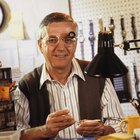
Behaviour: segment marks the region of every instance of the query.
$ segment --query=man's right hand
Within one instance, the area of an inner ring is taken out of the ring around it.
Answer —
[[[70,115],[70,113],[68,109],[65,109],[52,113],[49,115],[48,116],[46,120],[46,126],[45,124],[46,130],[46,137],[55,137],[57,135],[59,131],[64,129],[70,126],[75,123],[75,122],[74,118]]]
[[[75,123],[74,119],[70,114],[70,113],[68,109],[63,109],[65,110],[62,110],[52,113],[49,115],[48,116],[46,120],[46,124],[42,125],[44,126],[39,126],[21,131],[21,135],[20,140],[42,140],[42,138],[52,138],[56,136],[60,130],[62,130],[70,126]]]

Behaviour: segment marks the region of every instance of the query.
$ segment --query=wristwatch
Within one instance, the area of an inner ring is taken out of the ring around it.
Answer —
[[[81,21],[79,23],[79,40],[81,51],[81,58],[84,60],[85,59],[84,54],[84,42],[85,40],[83,32],[83,25]]]
[[[89,20],[89,37],[88,38],[90,42],[91,48],[92,58],[94,58],[94,44],[95,38],[93,28],[93,21],[91,20]]]

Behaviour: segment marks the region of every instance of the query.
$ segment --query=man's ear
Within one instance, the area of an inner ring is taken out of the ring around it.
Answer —
[[[39,49],[41,52],[42,54],[42,40],[40,38],[38,41],[38,45]]]
[[[38,41],[38,43],[39,49],[42,45],[42,42],[40,38]]]

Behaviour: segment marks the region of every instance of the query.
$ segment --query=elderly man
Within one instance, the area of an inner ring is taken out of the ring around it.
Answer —
[[[74,57],[76,49],[77,43],[78,27],[76,22],[69,15],[62,13],[55,12],[48,15],[43,19],[40,25],[40,32],[39,36],[38,43],[39,48],[45,59],[45,63],[31,72],[27,74],[20,80],[18,88],[20,93],[20,98],[16,101],[15,106],[16,113],[17,119],[17,126],[18,130],[23,130],[21,134],[21,139],[28,140],[35,140],[53,138],[79,138],[83,136],[86,137],[95,137],[97,138],[115,132],[116,128],[112,125],[105,123],[101,121],[105,118],[121,118],[123,117],[120,105],[114,89],[109,79],[100,79],[91,77],[87,75],[83,72],[85,68],[89,62],[81,60],[79,60]]]

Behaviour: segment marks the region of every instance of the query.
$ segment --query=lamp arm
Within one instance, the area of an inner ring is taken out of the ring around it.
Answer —
[[[116,47],[122,48],[123,49],[127,51],[138,50],[140,49],[140,47],[130,48],[130,43],[139,42],[140,40],[140,39],[134,39],[132,40],[127,40],[122,42],[124,43],[113,45]]]

